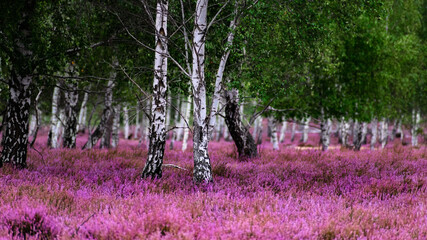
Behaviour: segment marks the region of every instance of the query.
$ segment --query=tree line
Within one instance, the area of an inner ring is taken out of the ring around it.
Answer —
[[[309,123],[316,123],[320,129],[322,149],[326,151],[329,147],[332,120],[336,121],[340,142],[359,150],[366,137],[370,122],[371,146],[375,146],[377,139],[384,146],[387,141],[388,124],[394,123],[392,138],[405,126],[411,129],[412,145],[418,145],[418,135],[423,133],[421,126],[426,112],[427,100],[426,62],[427,14],[427,0],[285,1],[254,0],[190,1],[183,0],[170,2],[166,0],[91,1],[73,0],[47,1],[24,0],[20,1],[1,1],[0,6],[0,79],[2,123],[2,149],[0,165],[9,162],[19,168],[26,168],[27,148],[33,146],[41,123],[49,125],[48,147],[76,148],[76,135],[80,132],[89,132],[89,137],[82,149],[91,149],[99,143],[101,148],[117,147],[121,117],[124,125],[124,138],[130,138],[130,121],[143,124],[135,124],[134,136],[140,135],[140,142],[148,141],[148,153],[142,177],[161,178],[167,136],[174,142],[182,139],[184,151],[189,137],[193,136],[194,182],[212,182],[212,171],[208,148],[209,142],[225,133],[235,142],[240,159],[249,159],[257,156],[257,144],[262,131],[261,119],[267,116],[274,150],[279,148],[278,142],[283,140],[288,122],[293,122],[292,133],[297,123],[303,125],[302,141],[306,142]],[[351,121],[353,125],[353,144],[347,139]],[[280,138],[277,133],[277,122],[281,122]]]

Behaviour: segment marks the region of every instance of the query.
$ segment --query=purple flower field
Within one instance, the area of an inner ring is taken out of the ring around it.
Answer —
[[[299,150],[281,145],[281,151],[271,151],[271,144],[265,141],[259,148],[260,157],[246,162],[236,160],[236,151],[232,142],[211,142],[210,149],[215,183],[195,187],[192,181],[192,153],[190,148],[184,154],[179,150],[166,150],[164,163],[177,165],[187,170],[164,167],[163,178],[158,180],[141,180],[140,175],[148,152],[134,140],[122,140],[117,150],[50,150],[45,147],[46,136],[40,136],[36,145],[38,152],[29,150],[28,169],[16,170],[8,165],[0,169],[0,235],[5,239],[15,238],[40,239],[246,239],[427,239],[427,151],[425,147],[418,149],[396,145],[383,150],[354,152],[349,150],[334,149],[327,152],[316,150]],[[78,147],[84,143],[85,137],[78,137]]]

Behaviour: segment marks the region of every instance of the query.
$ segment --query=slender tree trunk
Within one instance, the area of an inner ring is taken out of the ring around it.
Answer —
[[[186,150],[188,146],[189,130],[189,129],[187,125],[184,129],[182,145],[182,151],[184,151]],[[190,94],[187,99],[187,102],[185,116],[186,121],[189,123],[190,119],[191,109],[191,103],[192,99]]]
[[[341,143],[343,147],[347,147],[349,146],[348,139],[349,132],[350,126],[349,122],[342,118],[341,123],[342,128],[341,129]]]
[[[359,140],[358,135],[359,137],[360,126],[361,125],[358,120],[354,120],[353,123],[352,135],[353,139],[352,138],[354,147],[357,144],[355,143],[359,144],[358,142]]]
[[[110,133],[106,133],[108,128],[111,124],[113,118],[113,114],[112,103],[114,82],[117,74],[117,72],[113,69],[111,73],[110,72],[110,77],[108,83],[105,94],[104,103],[105,105],[103,113],[99,124],[93,133],[89,135],[89,139],[83,147],[83,149],[90,149],[94,147],[100,138],[104,137],[103,141],[101,141],[101,148],[105,147],[109,147],[110,141]],[[118,62],[117,59],[113,59],[113,66],[118,66]]]
[[[296,126],[297,128],[298,122],[297,124],[296,119],[293,119],[293,122],[291,132],[291,142],[293,142],[295,138]]]
[[[285,120],[281,122],[283,123],[282,124],[280,132],[280,136],[279,140],[282,144],[284,142],[285,138],[286,131],[287,125],[287,121]]]
[[[271,142],[273,146],[273,150],[279,150],[279,146],[277,134],[277,124],[276,120],[272,117],[269,118],[269,123],[271,131]]]
[[[107,122],[105,125],[105,128],[100,141],[100,147],[101,149],[106,148],[108,149],[111,148],[111,140],[113,127],[114,119],[114,115],[115,115],[113,106],[112,108],[111,106],[111,113]]]
[[[138,103],[136,107],[135,124],[134,133],[133,137],[134,139],[138,139],[138,136],[140,125],[139,117],[140,113],[140,107]],[[148,102],[150,101],[148,100],[147,100]]]
[[[402,142],[404,138],[404,133],[402,129],[402,119],[399,119],[398,126],[396,134],[396,137],[400,138],[401,143]]]
[[[56,128],[58,123],[58,116],[57,118],[58,112],[58,105],[60,97],[60,90],[56,85],[53,92],[52,103],[51,117],[50,124],[50,128],[48,136],[48,141],[47,143],[48,147],[53,148],[58,148],[58,132]]]
[[[237,148],[239,154],[239,158],[244,159],[251,158],[257,156],[257,148],[255,142],[250,133],[249,129],[242,124],[240,114],[238,96],[238,90],[234,89],[233,90],[224,92],[226,102],[225,109],[225,121],[235,144]]]
[[[218,143],[220,140],[222,135],[221,130],[224,126],[224,118],[218,115],[216,116],[217,118],[217,122],[218,122],[215,126],[215,139]]]
[[[388,137],[388,124],[385,118],[382,118],[381,122],[380,120],[380,138],[381,148],[385,148],[385,147],[387,143]]]
[[[176,139],[177,141],[181,141],[183,136],[183,132],[185,125],[185,120],[183,116],[185,115],[186,104],[184,100],[183,102],[183,96],[180,96],[179,99],[179,114],[177,115],[179,118],[178,128],[176,132]]]
[[[171,120],[171,116],[172,106],[170,105],[172,101],[170,94],[169,94],[167,98],[166,104],[166,116],[165,121],[166,125],[166,129],[168,129],[170,128]],[[166,136],[166,140],[169,140],[170,134],[167,132],[165,136]]]
[[[123,109],[124,126],[124,137],[125,139],[129,139],[129,128],[130,130],[129,123],[129,114],[128,107],[126,106],[124,106]]]
[[[256,144],[258,145],[262,144],[263,127],[263,118],[261,117],[259,117],[257,123],[258,127],[257,128],[257,135]]]
[[[77,128],[78,132],[84,133],[85,131],[86,125],[87,107],[88,98],[88,94],[89,93],[85,92],[81,106],[79,114],[78,123]]]
[[[301,141],[303,143],[307,143],[308,137],[309,127],[309,123],[311,119],[311,117],[306,117],[308,118],[305,118],[303,125],[303,131]]]
[[[32,115],[31,113],[29,128],[29,136],[33,136],[36,128],[37,121],[37,117],[36,114],[38,113],[33,113]]]
[[[162,175],[162,168],[166,139],[166,118],[167,104],[166,100],[167,86],[167,59],[166,54],[168,53],[167,46],[167,27],[168,5],[168,0],[157,0],[156,23],[156,47],[154,68],[153,97],[151,111],[151,123],[149,145],[148,156],[142,175],[143,178],[151,177],[152,178],[160,178]]]
[[[208,151],[209,131],[207,121],[207,107],[205,81],[205,72],[204,68],[205,58],[205,44],[206,38],[207,18],[208,0],[198,0],[196,4],[195,23],[193,34],[193,45],[192,49],[193,63],[191,78],[192,78],[193,100],[194,107],[193,116],[194,129],[193,132],[193,155],[194,161],[193,180],[197,183],[213,181],[212,174],[212,170]]]
[[[330,141],[330,131],[331,121],[330,119],[325,117],[324,111],[322,107],[321,112],[321,121],[320,125],[321,131],[321,137],[322,151],[327,151],[329,147]]]
[[[354,149],[355,151],[359,151],[361,149],[361,145],[363,144],[364,139],[366,135],[366,129],[365,131],[367,124],[364,122],[360,123],[357,123],[357,129],[358,127],[357,131],[356,129],[357,135],[353,136],[355,137],[354,145]]]
[[[75,148],[76,146],[77,123],[77,108],[78,98],[77,83],[73,81],[65,84],[67,89],[65,93],[65,103],[66,101],[65,110],[65,119],[66,117],[63,136],[63,148]],[[72,66],[70,71],[74,71]]]
[[[414,109],[412,112],[412,118],[411,139],[411,143],[413,147],[419,146],[418,145],[418,130],[420,127],[420,113]]]
[[[372,135],[370,143],[370,149],[373,150],[375,149],[375,146],[377,142],[378,128],[378,122],[376,118],[375,117],[372,121],[371,126]]]
[[[118,146],[119,140],[120,118],[120,105],[116,105],[114,108],[114,115],[112,131],[112,140],[111,145],[114,149],[115,148]]]

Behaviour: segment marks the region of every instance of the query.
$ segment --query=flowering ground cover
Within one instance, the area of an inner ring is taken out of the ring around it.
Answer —
[[[272,151],[269,143],[265,141],[259,148],[261,156],[250,161],[241,162],[236,159],[236,151],[232,142],[211,142],[210,149],[215,182],[207,185],[195,186],[192,181],[192,150],[183,153],[179,150],[166,150],[165,159],[166,163],[177,165],[187,170],[164,166],[163,179],[141,181],[140,176],[147,154],[145,147],[138,147],[138,141],[122,140],[117,150],[50,150],[45,148],[46,136],[40,136],[36,145],[38,152],[30,149],[27,170],[16,170],[7,165],[0,169],[0,236],[5,238],[52,239],[268,239],[427,239],[427,151],[425,147],[417,149],[395,145],[384,150],[355,152],[348,150],[334,149],[326,153],[316,150],[298,150],[282,145],[281,151]],[[80,137],[78,144],[82,145],[86,138]],[[180,143],[176,143],[176,149],[180,149]]]

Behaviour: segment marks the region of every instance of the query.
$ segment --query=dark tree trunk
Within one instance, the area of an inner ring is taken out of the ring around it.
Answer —
[[[78,101],[78,97],[77,84],[73,82],[74,83],[67,84],[67,90],[65,93],[65,102],[66,100],[65,113],[66,118],[63,137],[63,148],[76,148],[77,122],[77,115],[78,107],[77,103]]]
[[[225,109],[225,121],[229,130],[231,136],[237,148],[239,154],[239,158],[243,159],[248,158],[252,158],[257,156],[257,147],[254,140],[247,127],[243,125],[241,121],[238,100],[238,92],[235,88],[233,90],[225,92],[225,98],[226,102]]]
[[[194,128],[193,133],[193,156],[194,160],[193,181],[196,183],[204,183],[213,181],[212,173],[212,169],[208,152],[208,145],[207,147],[208,142],[207,129],[203,129],[203,127],[198,125],[197,121],[193,121]],[[207,128],[207,125],[204,126]]]
[[[12,71],[12,75],[9,81],[10,94],[10,98],[8,102],[5,123],[5,129],[3,139],[3,148],[0,162],[12,162],[17,168],[25,168],[26,166],[28,135],[30,99],[30,94],[31,94],[29,86],[33,78],[29,76],[21,77]]]

